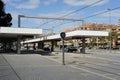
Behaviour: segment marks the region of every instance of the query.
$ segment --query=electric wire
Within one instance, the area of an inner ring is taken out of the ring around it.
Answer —
[[[120,9],[120,7],[116,7],[116,8],[111,9],[97,13],[83,18],[81,19],[86,19],[99,15],[112,11],[119,9]]]
[[[91,4],[79,9],[75,10],[64,15],[57,18],[60,18],[68,16],[77,12],[85,9],[97,4],[98,3],[102,2],[103,1],[105,0],[101,0],[97,1]],[[51,22],[54,22],[52,21],[48,22],[46,22],[40,25],[41,26],[42,26]]]
[[[101,0],[97,1],[91,4],[84,7],[71,12],[66,14],[60,17],[63,17],[73,14],[77,12],[85,9],[95,5],[98,3],[100,3],[100,2],[105,0]]]
[[[80,19],[86,19],[99,15],[107,13],[111,11],[118,10],[116,9],[120,9],[120,7],[115,7],[117,8],[114,8],[104,11],[97,13],[93,15],[91,15]],[[63,26],[65,23],[62,24]],[[61,25],[61,24],[60,24],[60,25]]]

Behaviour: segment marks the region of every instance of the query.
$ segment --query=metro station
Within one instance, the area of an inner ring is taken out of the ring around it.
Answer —
[[[42,34],[42,29],[37,29],[23,28],[19,28],[5,27],[0,27],[0,45],[1,43],[0,47],[0,51],[3,52],[9,52],[13,51],[19,53],[20,53],[20,49],[21,41],[25,39],[27,37],[28,39],[28,37],[32,38],[36,35]]]
[[[0,42],[5,44],[4,48],[1,48],[1,51],[6,52],[6,51],[11,49],[16,46],[16,49],[17,53],[20,53],[20,46],[22,41],[27,37],[32,37],[32,39],[35,35],[39,35],[42,34],[42,29],[37,29],[23,28],[19,28],[5,27],[1,27],[0,30]],[[66,39],[77,39],[79,38],[80,39],[81,37],[82,41],[83,45],[82,44],[83,49],[85,49],[85,38],[89,37],[104,36],[108,36],[108,32],[104,31],[93,31],[81,30],[77,30],[79,31],[75,31],[66,33]],[[38,48],[42,48],[44,47],[43,42],[50,42],[52,43],[52,52],[54,49],[53,50],[54,44],[53,44],[55,41],[59,41],[61,40],[60,35],[61,34],[55,34],[57,35],[47,36],[45,39],[44,37],[42,38],[33,39],[22,42],[26,44],[29,43],[38,43]],[[11,45],[12,43],[16,43],[15,45]],[[85,52],[84,50],[82,51]]]
[[[59,41],[61,40],[60,36],[60,32],[59,34],[56,34],[48,36],[44,36],[40,38],[34,38],[34,36],[44,35],[43,33],[43,29],[41,28],[42,29],[38,28],[21,28],[20,18],[23,17],[32,18],[43,19],[47,19],[62,20],[78,21],[81,21],[84,26],[84,20],[78,19],[61,18],[43,17],[34,17],[28,16],[18,15],[18,28],[8,27],[2,27],[1,25],[0,32],[0,47],[1,45],[0,51],[3,52],[11,52],[11,51],[19,54],[20,52],[21,54],[21,43],[24,44],[28,44],[33,43],[33,44],[37,43],[38,45],[38,49],[43,49],[44,45],[44,42],[51,42],[52,48],[51,46],[51,51],[54,51],[54,42]],[[85,38],[94,37],[108,36],[108,32],[106,31],[99,31],[85,30],[83,25],[83,30],[79,30],[70,32],[67,32],[66,35],[65,39],[67,40],[72,39],[80,39],[82,42],[82,47],[81,52],[84,53],[85,53]],[[32,39],[30,40],[26,40],[26,38],[27,38],[29,37]]]
[[[94,37],[108,36],[108,32],[106,31],[96,31],[82,30],[76,30],[78,31],[67,32],[66,35],[65,40],[78,39],[80,39],[82,42],[82,53],[85,53],[85,38]],[[32,44],[38,43],[38,48],[43,49],[44,45],[44,42],[51,42],[51,51],[54,51],[54,43],[58,41],[62,41],[61,40],[60,34],[55,34],[57,35],[53,35],[40,38],[28,40],[23,42],[25,44],[34,43]]]
[[[0,52],[3,53],[10,52],[14,52],[20,54],[21,52],[21,43],[25,44],[34,43],[38,43],[38,48],[42,49],[44,46],[44,42],[48,42],[47,41],[51,42],[52,46],[51,51],[54,51],[54,43],[55,41],[59,41],[61,40],[60,35],[60,34],[53,35],[49,36],[44,36],[41,38],[37,38],[36,40],[34,37],[34,36],[39,35],[43,35],[43,29],[35,28],[21,28],[20,24],[22,16],[23,17],[30,18],[45,19],[60,20],[77,21],[81,21],[83,25],[83,29],[84,28],[84,20],[82,19],[76,19],[60,18],[45,17],[41,16],[43,17],[33,17],[21,15],[18,15],[18,26],[17,28],[11,27],[12,23],[11,24],[12,18],[12,17],[10,13],[6,13],[4,9],[4,4],[1,0],[0,5]],[[81,39],[82,43],[82,53],[85,53],[85,38],[89,37],[104,36],[108,36],[108,32],[106,31],[89,31],[82,29],[84,30],[82,30],[74,31],[66,33],[66,39]],[[34,38],[34,39],[30,40],[27,40],[25,39],[29,37],[32,38]]]

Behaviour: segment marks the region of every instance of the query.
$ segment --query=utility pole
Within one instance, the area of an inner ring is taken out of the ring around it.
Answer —
[[[110,31],[110,52],[111,54],[112,46],[112,32],[111,19],[111,9],[108,9],[109,13],[109,19]]]
[[[17,53],[20,54],[21,53],[20,49],[21,51],[21,36],[19,34],[17,37]],[[18,16],[18,28],[22,27],[21,26],[21,17],[23,16],[19,15]]]
[[[21,20],[20,18],[22,17],[19,15],[18,16],[18,28],[20,28]]]
[[[51,30],[52,36],[54,33],[54,27],[52,27]]]
[[[81,51],[84,55],[85,53],[85,37],[82,37],[82,51]],[[86,21],[82,20],[82,25],[84,31],[85,29],[85,22]]]

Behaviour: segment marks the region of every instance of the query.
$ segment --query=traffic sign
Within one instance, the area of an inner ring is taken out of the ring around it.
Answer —
[[[61,32],[60,35],[62,39],[65,39],[66,35],[66,33],[65,32]]]

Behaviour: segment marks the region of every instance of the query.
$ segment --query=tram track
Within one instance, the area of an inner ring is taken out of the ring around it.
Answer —
[[[120,70],[119,65],[120,63],[117,62],[119,64],[115,64],[113,63],[117,63],[113,61],[108,61],[104,63],[100,63],[94,62],[96,63],[89,61],[83,60],[79,60],[79,62],[74,64],[72,64],[79,68],[86,69],[93,72],[103,75],[105,75],[105,76],[113,78],[114,77],[117,79],[115,80],[120,80],[117,78],[120,78]],[[111,66],[110,67],[110,65],[111,65]],[[115,66],[112,66],[113,65]]]

